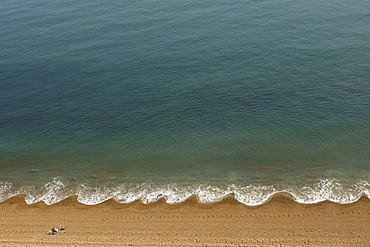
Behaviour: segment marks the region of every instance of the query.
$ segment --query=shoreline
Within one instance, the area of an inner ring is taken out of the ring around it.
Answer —
[[[299,185],[284,186],[288,188],[277,185],[257,185],[227,184],[223,185],[217,184],[196,184],[192,185],[171,183],[163,184],[147,183],[106,185],[102,184],[93,185],[89,184],[85,185],[80,183],[72,184],[54,177],[51,181],[39,186],[24,186],[10,182],[0,182],[0,202],[16,196],[25,196],[26,204],[34,204],[42,201],[48,205],[52,205],[60,202],[70,197],[77,196],[79,202],[86,205],[96,205],[111,199],[115,200],[119,203],[128,204],[137,201],[141,201],[145,204],[153,203],[159,200],[165,200],[169,205],[181,203],[195,196],[200,203],[215,203],[230,197],[234,198],[241,203],[248,206],[256,206],[264,204],[273,198],[280,195],[286,195],[298,203],[307,204],[314,204],[326,201],[342,204],[348,204],[356,202],[363,196],[370,198],[370,182],[362,179],[349,181],[334,179],[319,179]]]
[[[315,204],[301,204],[294,201],[287,195],[279,194],[270,199],[267,203],[257,206],[247,206],[230,197],[218,202],[210,204],[198,203],[195,197],[181,203],[173,205],[167,204],[164,199],[148,204],[144,204],[138,201],[127,204],[118,203],[112,199],[96,205],[85,205],[77,202],[77,197],[73,196],[53,205],[47,205],[43,202],[27,205],[25,201],[25,196],[16,196],[0,203],[0,246],[112,246],[176,246],[180,245],[193,246],[343,246],[365,245],[370,243],[370,199],[364,196],[354,203],[348,204],[338,204],[327,201]],[[65,231],[61,232],[56,236],[47,235],[48,230],[54,227],[64,227]]]

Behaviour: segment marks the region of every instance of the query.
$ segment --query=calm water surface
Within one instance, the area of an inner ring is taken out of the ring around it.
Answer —
[[[133,193],[140,199],[155,191],[156,195],[177,198],[195,193],[201,198],[201,191],[214,195],[232,193],[244,196],[252,194],[261,198],[277,191],[287,190],[296,195],[311,195],[339,201],[352,200],[363,194],[370,195],[370,21],[368,1],[243,1],[164,1],[53,1],[49,0],[17,1],[3,0],[0,11],[0,198],[22,193],[30,195],[29,202],[43,200],[51,203],[68,194],[78,194],[82,201],[92,203],[95,198],[114,197],[124,202]]]

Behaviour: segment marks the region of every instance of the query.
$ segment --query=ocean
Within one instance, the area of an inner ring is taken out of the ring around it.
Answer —
[[[104,1],[2,0],[0,11],[0,202],[16,195],[26,195],[26,202],[30,204],[42,201],[51,205],[71,195],[77,195],[79,203],[96,204],[112,198],[124,204],[138,200],[148,203],[164,198],[169,204],[181,202],[195,195],[200,202],[211,203],[231,195],[245,205],[260,205],[277,193],[289,193],[299,203],[312,203],[328,200],[339,203],[350,203],[370,194],[370,36],[369,1],[302,1],[280,0],[214,1],[206,0],[182,1],[178,0]]]

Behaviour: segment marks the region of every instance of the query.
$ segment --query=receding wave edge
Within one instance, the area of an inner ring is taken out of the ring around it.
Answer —
[[[109,200],[113,200],[119,203],[131,203],[139,201],[145,204],[150,204],[162,200],[169,204],[176,204],[184,202],[191,198],[195,198],[200,203],[206,203],[206,204],[219,202],[229,197],[233,197],[237,201],[248,206],[256,206],[264,204],[277,195],[284,194],[292,198],[295,202],[303,204],[312,204],[325,201],[329,201],[340,204],[347,204],[356,202],[362,197],[366,197],[370,199],[370,182],[363,180],[345,186],[335,179],[320,179],[310,185],[292,186],[283,189],[279,189],[274,186],[250,185],[240,185],[232,184],[221,186],[203,184],[187,185],[181,185],[174,183],[162,185],[156,185],[152,183],[135,184],[123,184],[116,186],[105,186],[95,187],[84,184],[79,184],[74,187],[69,186],[56,177],[54,179],[40,188],[36,188],[33,186],[23,186],[17,189],[11,182],[4,182],[0,181],[0,203],[14,197],[23,195],[27,204],[34,204],[39,202],[43,202],[48,205],[52,205],[60,202],[72,196],[76,197],[79,203],[87,205],[94,205],[102,203]]]

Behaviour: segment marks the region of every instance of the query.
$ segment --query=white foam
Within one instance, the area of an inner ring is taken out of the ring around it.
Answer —
[[[212,203],[220,201],[228,195],[232,194],[233,193],[229,188],[223,189],[218,187],[212,186],[208,186],[200,185],[195,191],[195,193],[194,193],[197,197],[199,202],[204,203]]]
[[[193,195],[193,191],[188,187],[177,186],[176,184],[170,184],[163,186],[157,186],[150,183],[148,184],[142,184],[130,187],[121,185],[116,191],[114,197],[116,201],[123,203],[130,203],[139,200],[146,204],[150,203],[155,202],[162,198],[165,198],[168,204],[174,204],[179,203],[184,201],[188,198]]]
[[[24,186],[20,188],[15,188],[13,184],[8,182],[0,182],[0,201],[3,201],[11,197],[22,194],[26,195],[25,199],[27,204],[32,204],[42,201],[49,205],[54,204],[61,201],[69,196],[76,195],[78,202],[89,205],[99,204],[112,198],[121,203],[131,203],[138,200],[146,204],[155,202],[162,198],[169,204],[180,203],[195,195],[200,203],[212,203],[220,201],[229,195],[233,195],[237,201],[249,206],[254,206],[264,204],[274,195],[281,192],[289,193],[295,201],[305,204],[309,204],[316,203],[328,200],[337,203],[343,204],[352,203],[358,200],[362,196],[366,196],[370,199],[370,182],[361,180],[351,184],[347,181],[345,182],[334,179],[324,179],[318,180],[314,183],[310,182],[303,186],[296,185],[289,188],[282,188],[278,190],[273,186],[251,185],[239,185],[233,184],[220,186],[220,185],[199,184],[185,185],[173,183],[167,184],[156,184],[152,183],[134,184],[122,184],[115,186],[92,186],[88,184],[80,184],[73,187],[63,182],[61,178],[55,178],[40,188],[36,188],[33,186]]]
[[[80,184],[77,188],[76,190],[77,198],[78,202],[88,205],[92,205],[101,203],[114,197],[113,196],[114,189],[107,187],[100,188],[94,187],[90,187],[84,184]]]
[[[26,190],[21,190],[26,193],[26,197],[25,199],[27,204],[31,204],[36,203],[42,201],[46,203],[44,204],[50,205],[54,204],[63,200],[70,195],[69,191],[66,191],[66,187],[64,183],[61,182],[58,178],[54,178],[51,182],[45,184],[40,190],[36,190],[32,189],[32,187],[27,187]]]
[[[251,206],[260,205],[266,202],[276,193],[277,193],[276,189],[272,186],[256,186],[250,185],[243,187],[238,187],[234,185],[232,187],[233,192],[235,195],[236,200],[246,205]]]
[[[0,181],[0,202],[5,200],[9,198],[10,196],[11,198],[12,193],[11,191],[12,187],[12,183],[6,182],[4,182]]]
[[[352,203],[358,200],[361,196],[365,195],[369,197],[369,183],[365,181],[361,181],[345,187],[337,180],[333,179],[320,179],[317,183],[310,186],[304,186],[300,188],[292,188],[286,191],[292,195],[294,200],[300,203],[309,204],[321,202],[326,200],[341,204],[345,204]]]

